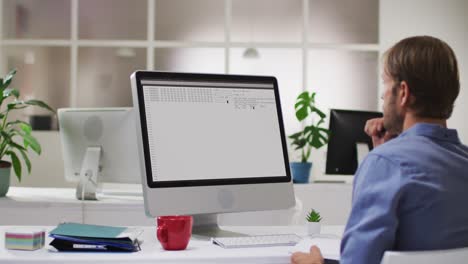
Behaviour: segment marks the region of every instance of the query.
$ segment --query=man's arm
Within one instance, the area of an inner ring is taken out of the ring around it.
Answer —
[[[340,263],[344,264],[353,263],[365,264],[366,263],[372,263],[379,264],[385,251],[394,248],[395,236],[398,225],[397,210],[397,205],[399,197],[400,176],[399,166],[391,161],[385,158],[375,154],[370,154],[361,165],[355,177],[353,196],[352,209],[341,245],[341,254]]]

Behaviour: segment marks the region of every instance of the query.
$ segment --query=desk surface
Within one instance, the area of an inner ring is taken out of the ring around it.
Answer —
[[[54,225],[60,222],[79,222],[95,224],[120,225],[127,226],[131,225],[138,226],[150,226],[154,225],[154,220],[145,216],[142,195],[134,195],[136,190],[130,190],[129,195],[122,195],[124,191],[116,192],[111,195],[105,195],[98,201],[80,201],[75,198],[75,189],[67,188],[33,188],[11,187],[6,197],[0,198],[0,208],[5,214],[0,217],[0,225],[42,225],[40,226]],[[126,211],[126,215],[121,213]]]
[[[75,197],[75,189],[69,188],[43,188],[11,187],[6,197],[0,198],[0,210],[5,213],[0,218],[0,225],[39,225],[43,226],[54,225],[60,222],[80,222],[94,224],[130,226],[153,226],[155,221],[145,215],[142,195],[136,195],[140,189],[135,187],[123,188],[119,186],[105,186],[103,198],[98,201],[78,201]],[[302,209],[299,215],[293,215],[295,209],[277,210],[258,212],[250,212],[223,214],[220,218],[220,223],[224,225],[265,226],[270,226],[302,224],[310,207],[318,210],[325,216],[324,223],[331,225],[344,225],[351,208],[351,192],[352,186],[340,184],[306,184],[302,185],[296,184],[294,187],[296,196],[302,203]]]
[[[114,263],[217,263],[290,263],[290,252],[293,247],[275,247],[232,249],[224,249],[218,246],[211,244],[211,242],[192,239],[189,244],[187,250],[181,251],[164,251],[156,238],[156,227],[143,227],[144,231],[141,237],[144,241],[141,247],[141,251],[133,253],[66,253],[54,252],[49,245],[51,238],[46,238],[46,247],[42,249],[34,251],[25,251],[9,250],[5,249],[4,232],[13,226],[0,226],[0,263]],[[268,234],[295,233],[305,237],[305,226],[247,227],[243,227],[223,227],[227,230],[255,235]],[[324,226],[321,234],[327,234],[336,235],[341,237],[344,227],[342,226]],[[44,227],[49,231],[54,227]]]

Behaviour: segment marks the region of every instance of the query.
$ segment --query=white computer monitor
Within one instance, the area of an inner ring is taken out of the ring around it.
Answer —
[[[131,75],[132,93],[137,119],[137,140],[146,213],[153,217],[164,215],[178,215],[183,214],[194,215],[194,233],[210,236],[219,236],[217,225],[217,213],[285,209],[295,205],[294,194],[290,171],[277,82],[275,77],[178,73],[143,71],[137,71]]]
[[[59,128],[62,147],[65,172],[65,180],[72,182],[78,182],[76,194],[77,199],[96,200],[96,193],[99,183],[105,182],[114,183],[127,183],[140,184],[141,180],[136,143],[135,116],[131,108],[60,108],[58,112]]]

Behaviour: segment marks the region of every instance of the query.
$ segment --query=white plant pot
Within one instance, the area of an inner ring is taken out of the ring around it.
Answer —
[[[319,222],[308,222],[306,223],[307,229],[307,234],[310,235],[316,235],[320,234],[321,230],[321,223]]]

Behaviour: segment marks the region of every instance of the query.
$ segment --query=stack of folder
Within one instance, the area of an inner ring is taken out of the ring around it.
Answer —
[[[108,226],[92,225],[73,223],[64,223],[59,225],[49,233],[50,237],[54,238],[50,244],[59,251],[88,251],[107,252],[111,251],[126,252],[135,252],[140,250],[141,241],[138,240],[138,236],[142,233],[142,229],[134,228],[118,227]]]

